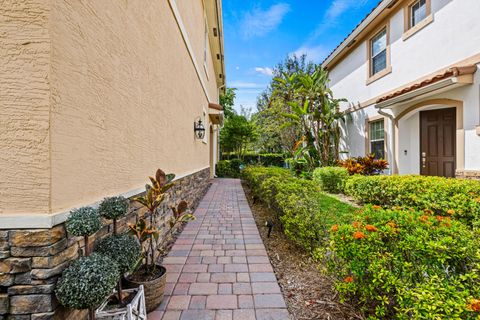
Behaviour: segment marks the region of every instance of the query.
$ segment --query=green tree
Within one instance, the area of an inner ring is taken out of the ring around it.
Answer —
[[[282,116],[282,114],[291,112],[291,108],[288,102],[293,101],[295,97],[295,83],[297,74],[310,74],[314,72],[314,64],[306,61],[306,55],[298,56],[293,55],[288,57],[274,68],[273,78],[270,84],[265,91],[261,93],[257,100],[257,106],[258,112],[253,117],[259,132],[258,149],[269,152],[287,152],[293,157],[295,153],[297,142],[302,139],[303,133],[299,124],[291,119]]]
[[[236,88],[226,88],[225,93],[220,95],[219,100],[220,105],[223,107],[225,118],[229,118],[231,116],[235,113],[233,108],[235,99],[236,97]]]
[[[241,158],[245,152],[257,138],[257,134],[255,124],[250,119],[250,110],[241,107],[241,114],[237,114],[233,107],[235,103],[236,93],[236,88],[226,88],[225,93],[220,96],[220,103],[224,109],[225,119],[224,124],[220,131],[220,147],[222,153],[230,152],[234,152]]]
[[[344,114],[339,111],[339,103],[344,99],[335,99],[331,91],[328,86],[329,79],[328,74],[321,66],[317,66],[312,74],[298,73],[293,76],[294,99],[287,102],[291,107],[292,112],[283,114],[288,118],[301,126],[306,136],[311,138],[308,142],[316,152],[320,161],[320,165],[325,166],[336,163],[339,159],[340,125],[344,118]],[[273,79],[281,84],[286,81],[282,79]]]
[[[252,122],[248,120],[246,116],[242,115],[238,115],[235,112],[225,120],[224,125],[220,132],[220,143],[221,149],[223,153],[228,152],[233,152],[237,154],[241,159],[244,153],[247,149],[257,138],[255,126]]]

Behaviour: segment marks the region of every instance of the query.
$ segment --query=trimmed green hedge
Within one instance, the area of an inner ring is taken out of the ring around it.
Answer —
[[[477,319],[477,315],[470,310],[472,302],[480,297],[480,234],[472,230],[462,223],[446,217],[427,215],[423,212],[404,210],[386,210],[379,207],[368,205],[350,224],[340,223],[331,228],[331,240],[325,256],[330,272],[336,279],[335,286],[343,298],[359,303],[366,314],[376,319]]]
[[[216,176],[218,177],[225,178],[223,177],[230,178],[239,178],[240,176],[240,168],[242,164],[243,166],[243,162],[238,159],[235,159],[231,160],[222,160],[216,163]]]
[[[227,153],[222,155],[222,158],[226,160],[240,159],[241,158],[243,163],[250,165],[274,166],[283,167],[285,163],[285,154],[279,153],[260,153],[246,152],[240,157],[237,153]]]
[[[392,176],[353,176],[346,182],[345,193],[364,203],[369,203],[386,207],[391,207],[412,208],[416,210],[430,210],[435,214],[453,217],[474,226],[480,226],[480,181],[465,180],[459,179],[450,179],[439,177],[432,177],[408,175],[396,175]]]
[[[357,305],[369,319],[476,319],[477,313],[472,311],[480,298],[480,231],[444,215],[435,214],[433,210],[428,211],[396,208],[386,210],[377,205],[369,205],[362,209],[358,209],[322,192],[316,182],[296,178],[287,170],[275,168],[249,167],[243,171],[243,176],[251,187],[254,195],[276,210],[287,236],[310,252],[315,258],[326,263],[328,272],[335,280],[335,286],[343,300],[348,300]],[[366,177],[376,179],[383,177]]]
[[[314,170],[313,175],[313,180],[319,184],[322,189],[328,192],[333,193],[343,193],[346,182],[350,176],[347,169],[342,167],[321,167]]]
[[[318,185],[314,181],[295,178],[290,170],[277,168],[253,167],[247,167],[243,172],[243,176],[250,186],[255,197],[263,201],[270,207],[276,210],[283,225],[286,235],[295,242],[311,251],[326,243],[329,228],[335,223],[343,219],[347,222],[356,210],[354,207],[322,192]]]

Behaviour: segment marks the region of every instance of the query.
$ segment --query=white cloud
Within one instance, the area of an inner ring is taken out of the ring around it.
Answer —
[[[357,9],[362,7],[367,4],[368,0],[333,0],[333,1],[325,13],[320,23],[313,34],[312,38],[316,38],[320,36],[329,29],[337,24],[342,15],[348,11]]]
[[[239,81],[232,81],[228,83],[228,87],[231,87],[241,89],[254,89],[263,88],[264,86],[264,85],[257,83],[238,80]]]
[[[273,74],[273,69],[268,67],[255,67],[255,71],[261,74],[268,76],[272,76]]]
[[[307,61],[309,60],[315,62],[320,62],[328,55],[329,51],[329,50],[322,46],[308,46],[304,45],[296,50],[296,51],[292,52],[291,55],[295,55],[298,57],[305,54],[307,57]]]
[[[245,14],[241,22],[240,27],[242,31],[244,38],[248,38],[264,36],[273,30],[277,28],[282,21],[284,17],[290,10],[289,4],[283,3],[278,3],[265,10],[257,8]]]

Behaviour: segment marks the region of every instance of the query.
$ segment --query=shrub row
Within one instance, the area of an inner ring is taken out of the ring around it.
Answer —
[[[348,170],[342,167],[321,167],[314,170],[313,175],[313,180],[324,190],[331,193],[344,193],[345,184],[350,176]]]
[[[283,167],[285,162],[285,156],[284,154],[274,153],[262,153],[258,154],[252,153],[247,153],[243,155],[242,156],[243,162],[250,165],[255,164],[260,164],[264,166],[274,166]]]
[[[449,179],[441,177],[408,176],[393,175],[395,176],[353,176],[346,182],[345,193],[353,197],[357,200],[363,203],[368,203],[392,208],[396,207],[407,208],[411,208],[422,211],[431,211],[437,215],[450,216],[463,221],[470,225],[476,226],[480,226],[480,181],[465,180],[459,179]]]
[[[242,159],[234,157],[239,157],[235,154],[228,155],[230,158],[233,156],[234,158],[225,160],[221,160],[217,163],[216,168],[216,175],[220,177],[239,178],[240,176],[242,166],[251,165],[260,165],[269,167],[270,166],[283,167],[285,163],[285,159],[283,154],[270,153],[262,154],[247,153],[242,156]]]
[[[384,209],[378,206],[367,205],[350,223],[340,223],[331,227],[331,240],[324,256],[330,271],[336,279],[335,287],[343,297],[356,302],[363,307],[364,311],[373,318],[388,319],[476,319],[478,313],[473,312],[480,296],[480,265],[479,234],[458,221],[449,218],[417,211]]]
[[[242,160],[236,159],[232,159],[234,160],[222,160],[217,162],[216,167],[216,176],[222,178],[226,177],[231,178],[239,178],[240,176],[240,168],[243,164]]]
[[[294,242],[303,246],[316,258],[325,262],[329,272],[335,280],[335,286],[343,299],[352,301],[360,306],[367,316],[374,319],[476,319],[480,305],[480,232],[446,216],[436,214],[433,210],[427,211],[411,209],[384,209],[377,205],[368,205],[362,209],[357,209],[321,192],[317,182],[295,178],[288,170],[254,167],[248,167],[243,174],[255,196],[276,210],[285,232]]]
[[[326,244],[330,227],[339,221],[349,221],[356,209],[350,205],[342,202],[337,199],[322,192],[318,185],[313,181],[296,178],[289,170],[280,168],[248,167],[243,172],[243,176],[250,186],[254,196],[262,201],[277,212],[286,234],[291,240],[313,252],[317,248]]]

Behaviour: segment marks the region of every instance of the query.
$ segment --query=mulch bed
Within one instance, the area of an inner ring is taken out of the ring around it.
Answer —
[[[293,320],[320,319],[364,319],[352,306],[340,303],[339,298],[332,287],[332,279],[320,272],[321,265],[313,260],[307,252],[287,238],[280,228],[277,220],[271,234],[268,238],[268,229],[265,225],[266,220],[275,221],[275,212],[259,202],[254,203],[250,190],[246,184],[242,183],[254,217],[281,288],[289,311]]]

